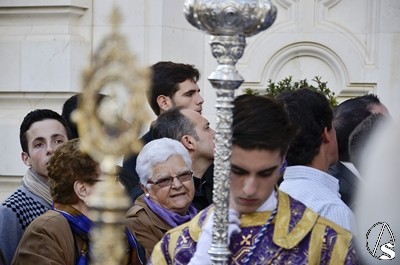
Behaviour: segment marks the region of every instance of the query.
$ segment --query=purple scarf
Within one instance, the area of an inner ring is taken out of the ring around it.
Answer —
[[[53,203],[53,210],[58,212],[64,216],[67,220],[73,233],[74,233],[82,237],[88,244],[89,238],[89,232],[93,226],[93,222],[87,217],[76,209],[69,205],[60,205],[59,207],[60,209],[55,208]],[[85,265],[89,264],[88,258],[86,252],[81,251],[81,252],[76,264],[79,265]]]
[[[197,209],[192,205],[189,206],[188,211],[186,215],[182,215],[178,214],[159,206],[146,196],[144,198],[146,203],[152,211],[156,214],[162,219],[169,225],[173,228],[191,220],[197,213]]]

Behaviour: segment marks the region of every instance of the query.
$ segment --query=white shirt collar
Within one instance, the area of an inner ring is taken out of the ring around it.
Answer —
[[[354,164],[350,162],[340,161],[340,163],[341,163],[348,169],[361,181],[363,181],[360,174],[358,170],[354,165]]]
[[[277,206],[277,201],[278,203],[277,197],[277,193],[274,188],[272,192],[272,193],[269,197],[256,211],[257,212],[261,212],[270,211],[274,210]]]
[[[316,185],[318,183],[324,186],[328,186],[330,190],[333,190],[339,192],[339,183],[338,179],[334,177],[329,174],[318,169],[306,166],[290,166],[286,168],[283,178],[285,180],[295,180],[304,179],[313,181]]]

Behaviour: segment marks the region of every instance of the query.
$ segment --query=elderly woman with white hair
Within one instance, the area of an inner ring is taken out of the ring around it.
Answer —
[[[137,158],[137,163],[136,170],[139,176],[142,188],[145,193],[136,200],[134,205],[127,213],[127,226],[139,242],[146,250],[146,257],[149,258],[156,244],[167,231],[192,219],[197,213],[197,209],[191,204],[195,193],[193,178],[193,173],[191,170],[191,159],[187,150],[180,142],[167,138],[161,138],[150,142],[144,146]]]

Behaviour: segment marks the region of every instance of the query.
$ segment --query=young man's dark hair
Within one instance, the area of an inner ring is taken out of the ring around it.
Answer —
[[[76,138],[80,138],[79,137],[76,124],[71,120],[71,116],[72,112],[76,110],[78,106],[78,100],[79,94],[77,94],[72,96],[65,101],[63,105],[62,110],[61,116],[65,119],[68,124],[70,130],[72,135],[72,139]]]
[[[348,143],[349,137],[354,128],[359,124],[372,113],[372,109],[374,105],[381,105],[379,98],[373,94],[369,94],[362,96],[353,98],[345,101],[337,106],[334,110],[334,126],[336,131],[338,146],[339,160],[349,162],[350,160],[348,149]]]
[[[53,119],[59,121],[65,128],[67,135],[68,139],[71,139],[71,132],[67,123],[65,119],[59,114],[58,113],[48,109],[37,109],[33,111],[32,111],[26,115],[22,122],[20,126],[20,133],[19,135],[21,147],[23,151],[29,154],[28,145],[26,135],[26,133],[29,129],[33,123],[44,120],[49,119]]]
[[[284,110],[283,106],[271,98],[251,95],[241,95],[235,99],[234,104],[233,115],[234,117],[232,127],[233,136],[232,137],[232,144],[248,150],[255,149],[279,150],[283,156],[286,153],[294,134],[294,130],[289,120],[287,112]],[[274,115],[263,115],[263,113],[268,113]]]
[[[333,114],[328,101],[325,96],[317,92],[312,91],[308,89],[299,89],[299,90],[281,93],[277,98],[280,101],[284,103],[287,110],[290,114],[290,119],[293,125],[297,130],[296,136],[289,148],[286,158],[288,166],[299,165],[309,165],[318,153],[322,142],[322,134],[325,128],[332,129]]]
[[[199,80],[200,76],[199,72],[193,65],[178,63],[167,61],[163,61],[155,64],[151,67],[153,73],[152,78],[152,85],[148,100],[151,107],[154,112],[157,116],[160,114],[160,108],[157,102],[157,97],[161,95],[167,96],[173,98],[174,94],[179,90],[179,84],[187,80],[192,80],[195,84]]]
[[[79,135],[76,123],[72,121],[71,116],[72,114],[78,107],[79,98],[81,94],[76,94],[67,99],[63,104],[61,116],[64,118],[67,123],[71,133],[71,139],[78,138],[79,138]],[[97,104],[101,103],[100,102],[105,96],[104,94],[98,94],[97,97]]]

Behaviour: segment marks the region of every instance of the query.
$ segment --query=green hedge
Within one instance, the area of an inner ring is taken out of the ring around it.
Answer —
[[[312,79],[316,84],[316,86],[308,83],[306,79],[294,82],[292,79],[292,76],[289,76],[280,81],[276,83],[271,80],[268,81],[268,85],[263,95],[272,96],[270,97],[275,97],[279,94],[284,91],[290,91],[303,88],[308,88],[319,92],[320,93],[324,94],[327,98],[329,102],[331,107],[334,108],[338,105],[337,99],[334,92],[331,91],[327,86],[327,82],[322,82],[320,77],[317,76]],[[261,95],[259,91],[248,88],[243,90],[245,94]]]

